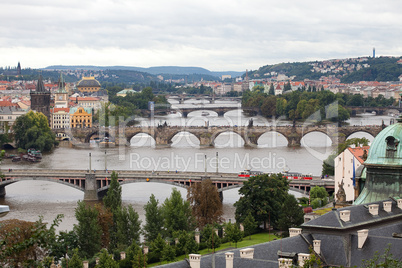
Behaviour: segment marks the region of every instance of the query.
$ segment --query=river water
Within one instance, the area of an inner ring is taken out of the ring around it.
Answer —
[[[90,164],[92,169],[105,170],[123,169],[140,170],[198,171],[203,172],[206,167],[209,172],[221,171],[237,173],[245,169],[259,170],[266,172],[278,172],[286,170],[320,175],[322,162],[333,150],[330,140],[322,133],[312,133],[305,136],[302,141],[303,145],[299,148],[289,148],[284,137],[276,133],[266,133],[259,139],[257,148],[243,147],[244,141],[236,134],[229,132],[219,135],[215,141],[216,146],[212,148],[200,148],[197,138],[185,131],[173,137],[173,144],[167,148],[156,148],[152,139],[145,135],[137,135],[131,141],[131,146],[119,147],[101,148],[94,142],[90,146],[80,147],[74,146],[67,142],[63,142],[52,153],[44,154],[42,161],[34,164],[25,162],[14,163],[7,159],[3,160],[2,169],[17,168],[23,168],[88,169]],[[0,220],[16,218],[21,220],[36,221],[41,214],[46,222],[51,222],[57,214],[64,214],[64,218],[58,230],[71,230],[76,222],[74,212],[78,200],[83,200],[83,192],[57,183],[38,181],[25,181],[6,186],[6,198],[0,198],[0,204],[10,205],[10,212]],[[204,113],[198,111],[189,114],[185,119],[178,114],[172,114],[165,116],[157,116],[151,119],[140,119],[140,124],[144,126],[163,124],[166,120],[167,125],[193,126],[214,125],[246,125],[251,118],[238,111],[227,112],[224,117],[219,117],[213,112]],[[170,194],[173,186],[149,182],[129,184],[122,187],[122,197],[124,205],[131,204],[139,214],[141,221],[145,220],[143,207],[153,192],[161,204]],[[367,114],[350,119],[349,125],[379,125],[384,121],[387,125],[392,117]],[[223,192],[224,218],[234,220],[234,210],[233,203],[238,200],[238,188]],[[261,117],[252,117],[254,125],[289,125],[290,122],[283,120],[269,121]],[[374,139],[369,134],[357,133],[353,137],[365,136],[370,140]],[[187,193],[186,189],[178,188],[185,199]],[[299,197],[300,193],[291,192]]]

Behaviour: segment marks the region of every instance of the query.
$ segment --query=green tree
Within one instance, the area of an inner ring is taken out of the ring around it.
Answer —
[[[106,195],[103,199],[103,202],[106,208],[109,208],[113,213],[116,211],[120,210],[122,202],[121,195],[122,190],[120,185],[118,181],[118,175],[114,170],[111,175],[111,181]]]
[[[163,217],[161,208],[158,205],[158,201],[153,194],[151,194],[150,199],[144,207],[145,213],[145,225],[143,226],[144,236],[146,241],[150,242],[156,239],[159,233],[160,234],[161,233],[163,226]]]
[[[82,260],[79,255],[78,250],[79,249],[74,249],[73,252],[73,254],[71,258],[68,262],[68,267],[71,268],[81,268],[83,267],[83,263]]]
[[[225,231],[225,235],[228,240],[229,241],[235,243],[235,247],[237,247],[237,243],[242,240],[243,236],[243,234],[237,224],[232,224],[230,221],[226,226]]]
[[[166,243],[163,249],[162,254],[162,260],[165,261],[169,262],[170,261],[174,261],[176,256],[176,252],[174,247],[167,243]]]
[[[299,205],[296,199],[293,195],[289,194],[288,194],[286,199],[282,207],[282,212],[280,216],[278,221],[278,225],[279,229],[283,231],[283,236],[285,237],[289,236],[289,228],[294,227],[296,227],[300,225],[304,222],[304,213],[302,209]]]
[[[313,199],[318,198],[323,199],[328,197],[328,193],[324,187],[316,186],[310,190],[310,198]]]
[[[82,201],[78,201],[78,205],[75,211],[75,216],[79,224],[74,225],[74,231],[77,235],[78,241],[78,247],[80,251],[81,257],[86,258],[92,257],[93,255],[101,249],[101,238],[102,230],[98,222],[98,212],[96,208],[93,208],[86,204]]]
[[[250,241],[251,239],[251,235],[255,232],[258,225],[251,213],[250,211],[245,219],[243,223],[244,227],[245,236],[250,236]]]
[[[190,203],[192,209],[192,213],[197,223],[197,227],[202,229],[204,225],[222,221],[222,216],[223,212],[222,203],[220,199],[218,191],[216,187],[212,182],[211,179],[206,179],[199,183],[195,183],[191,185],[188,189],[187,199]]]
[[[273,83],[270,84],[269,93],[267,94],[271,95],[275,95],[275,91]]]
[[[154,258],[158,261],[161,262],[163,255],[163,250],[166,244],[165,240],[162,237],[160,233],[159,233],[156,238],[151,242],[150,249],[150,253],[152,254],[152,258]]]
[[[32,148],[43,151],[48,151],[52,150],[57,143],[55,139],[55,134],[51,130],[46,116],[41,113],[36,113],[31,111],[26,114],[18,117],[13,125],[14,137],[17,147],[24,149]]]
[[[133,208],[130,204],[128,207],[123,208],[118,212],[117,219],[117,233],[118,243],[126,247],[130,245],[135,242],[139,242],[140,237],[141,225],[141,220],[139,220],[139,216],[137,212]]]
[[[194,221],[190,205],[190,202],[183,200],[180,192],[175,188],[173,188],[172,192],[170,197],[166,199],[162,206],[162,214],[164,218],[164,227],[166,227],[167,237],[172,237],[173,231],[180,230],[191,231],[194,227]]]
[[[78,239],[76,233],[73,231],[60,231],[55,240],[51,243],[50,244],[50,253],[49,255],[53,257],[56,262],[58,262],[62,257],[67,258],[67,256],[72,256],[73,254],[73,250],[77,248],[78,248]]]
[[[236,221],[242,223],[249,213],[255,216],[256,221],[260,223],[264,223],[264,229],[266,226],[270,218],[271,223],[275,226],[281,212],[283,202],[285,201],[289,188],[287,179],[280,173],[278,174],[265,174],[252,177],[247,181],[244,182],[243,186],[239,189],[240,198],[234,205],[236,209],[235,213]]]
[[[119,266],[117,262],[113,259],[112,255],[109,254],[106,249],[102,249],[101,253],[99,257],[99,262],[96,268],[119,268]]]

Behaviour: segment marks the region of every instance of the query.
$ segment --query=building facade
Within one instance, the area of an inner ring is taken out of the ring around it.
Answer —
[[[68,108],[54,108],[52,109],[51,110],[51,128],[54,129],[62,129],[69,128],[70,126],[70,115],[69,113],[70,109]]]
[[[94,78],[96,77],[82,77],[82,78],[77,84],[77,89],[82,93],[93,93],[99,91],[101,87],[100,83]]]
[[[369,150],[369,146],[365,146],[363,147],[347,148],[334,159],[334,163],[335,175],[334,177],[335,181],[335,193],[338,193],[342,187],[347,199],[342,201],[354,201],[356,197],[355,193],[355,189],[354,176],[356,174],[356,170],[362,165],[366,158]]]
[[[86,108],[78,106],[79,107],[75,107],[71,108],[69,113],[70,119],[70,127],[73,128],[85,128],[92,127],[92,109],[90,108]]]

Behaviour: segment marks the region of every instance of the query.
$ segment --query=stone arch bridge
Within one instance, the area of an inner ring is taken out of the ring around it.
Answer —
[[[106,194],[110,186],[111,176],[111,172],[99,171],[95,172],[90,170],[72,170],[42,169],[14,169],[11,171],[1,170],[5,177],[0,177],[0,197],[4,197],[6,193],[5,187],[16,182],[31,180],[41,180],[54,182],[69,186],[84,192],[84,200],[98,200],[103,198]],[[214,173],[192,172],[182,172],[176,173],[163,171],[157,172],[121,170],[117,171],[120,185],[142,182],[152,182],[169,184],[175,186],[186,188],[190,187],[194,183],[198,183],[209,177],[217,188],[222,201],[223,199],[223,191],[241,187],[248,178],[242,178],[233,173]],[[312,180],[290,180],[289,184],[292,190],[294,190],[306,193],[314,186],[321,186],[326,188],[330,194],[334,191],[334,180],[321,180],[318,176]]]
[[[318,132],[322,133],[328,136],[333,144],[343,143],[349,136],[357,132],[366,132],[374,137],[386,126],[348,126],[338,127],[334,125],[322,125],[318,126],[312,125],[305,126],[256,126],[252,127],[238,126],[225,126],[193,127],[164,126],[154,127],[130,127],[120,128],[116,127],[108,128],[103,127],[66,129],[54,129],[53,131],[59,136],[68,136],[71,141],[76,144],[88,143],[95,137],[107,137],[115,141],[116,145],[129,145],[132,138],[139,134],[147,134],[155,140],[156,146],[169,146],[172,142],[173,137],[180,133],[185,132],[192,134],[199,140],[200,146],[214,146],[216,138],[221,134],[227,132],[237,133],[243,139],[246,146],[258,146],[258,140],[263,134],[272,132],[281,134],[288,140],[288,146],[300,146],[303,137],[309,133]]]

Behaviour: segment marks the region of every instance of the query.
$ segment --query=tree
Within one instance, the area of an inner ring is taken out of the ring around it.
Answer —
[[[228,240],[229,241],[235,243],[235,247],[237,247],[237,243],[242,240],[243,236],[243,235],[238,225],[236,224],[232,224],[230,221],[226,226],[225,230],[225,234]]]
[[[323,206],[327,204],[329,202],[327,201],[328,193],[324,187],[314,186],[310,191],[310,199],[312,200],[311,204],[313,205],[313,208],[315,208]]]
[[[175,188],[173,188],[172,192],[170,197],[166,199],[162,206],[162,214],[164,218],[164,227],[166,228],[167,236],[172,238],[173,231],[180,230],[191,231],[194,227],[194,221],[191,210],[190,203],[182,199],[181,193]]]
[[[249,213],[255,216],[256,221],[260,223],[264,223],[264,229],[270,218],[271,223],[275,226],[281,212],[282,205],[286,198],[289,188],[287,179],[280,173],[278,174],[265,174],[252,177],[247,181],[244,182],[243,186],[239,189],[240,198],[234,205],[236,209],[235,213],[236,221],[242,223]]]
[[[78,253],[78,249],[74,249],[73,254],[71,258],[68,262],[68,267],[71,268],[81,268],[83,267],[83,263],[81,258],[80,258]]]
[[[42,221],[42,218],[35,222],[30,222],[13,219],[0,222],[0,265],[3,267],[19,267],[19,265],[28,267],[37,266],[39,261],[43,259],[49,253],[50,249],[49,245],[56,239],[55,228],[59,223],[63,215],[58,215],[48,230],[46,226]]]
[[[151,242],[157,238],[158,234],[162,231],[163,225],[163,220],[162,211],[160,207],[158,207],[158,201],[153,194],[151,194],[150,199],[144,207],[145,213],[145,224],[143,227],[145,240],[149,242]]]
[[[119,268],[119,266],[118,264],[113,258],[107,251],[106,249],[102,249],[101,254],[99,257],[99,262],[97,266],[95,267],[100,268]]]
[[[163,253],[162,253],[164,248],[166,244],[165,240],[163,240],[163,239],[160,233],[159,233],[154,241],[151,242],[150,251],[151,255],[152,253],[152,258],[154,258],[158,261],[161,261],[162,259]]]
[[[110,209],[113,213],[116,211],[120,210],[122,202],[121,195],[122,190],[120,185],[118,181],[118,175],[114,170],[111,175],[111,181],[106,195],[103,200],[105,207]]]
[[[293,195],[289,194],[288,194],[286,199],[282,207],[282,212],[280,216],[278,221],[278,225],[279,229],[283,231],[283,236],[287,237],[288,235],[289,237],[289,228],[294,227],[296,227],[300,225],[304,222],[304,213],[302,209],[299,205],[296,199]]]
[[[258,226],[257,223],[251,213],[250,211],[245,219],[243,223],[244,227],[245,236],[250,236],[250,240],[251,240],[251,236],[255,231]]]
[[[206,224],[210,224],[222,221],[222,216],[223,212],[222,203],[220,199],[219,194],[216,187],[210,179],[206,179],[199,183],[193,183],[188,189],[187,199],[190,203],[192,209],[192,213],[197,223],[197,227],[202,229]]]
[[[31,111],[26,114],[18,117],[15,122],[13,126],[14,133],[14,137],[17,147],[24,149],[32,148],[43,151],[48,151],[52,150],[57,143],[55,138],[55,134],[51,130],[47,118],[44,114]]]
[[[123,208],[118,212],[117,219],[117,233],[118,243],[124,247],[128,246],[135,242],[139,242],[140,237],[141,225],[141,221],[139,220],[139,216],[137,212],[133,208],[130,204],[127,208]]]
[[[271,95],[275,95],[275,91],[273,83],[270,84],[269,93],[267,94]]]
[[[162,260],[165,261],[169,262],[170,261],[174,261],[175,259],[176,252],[174,247],[167,243],[166,243],[163,249],[162,254]]]
[[[75,215],[78,222],[78,224],[74,226],[74,231],[77,235],[78,241],[78,247],[80,251],[81,257],[86,258],[92,257],[93,255],[101,249],[101,238],[102,230],[98,222],[98,212],[96,208],[92,208],[88,205],[87,205],[82,201],[78,201],[78,206],[75,211]]]
[[[59,262],[60,259],[64,257],[66,260],[67,256],[73,256],[73,250],[77,248],[78,248],[78,241],[76,233],[73,231],[66,232],[62,231],[57,235],[57,238],[52,242],[54,243],[50,243],[50,253],[49,255],[53,257],[56,262]]]

